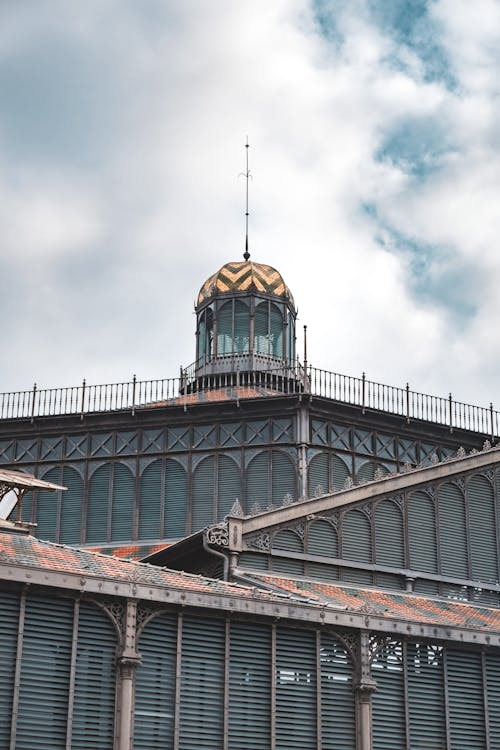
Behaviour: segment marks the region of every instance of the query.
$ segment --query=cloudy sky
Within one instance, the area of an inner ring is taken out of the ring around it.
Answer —
[[[194,359],[194,300],[203,280],[227,261],[241,259],[244,241],[244,142],[250,139],[250,243],[253,259],[279,268],[299,306],[299,325],[308,324],[308,358],[318,367],[398,385],[408,381],[416,389],[500,407],[499,377],[500,363],[500,0],[84,0],[2,0],[0,7],[0,256],[2,344],[0,391],[75,384],[81,381],[104,382],[174,376]]]

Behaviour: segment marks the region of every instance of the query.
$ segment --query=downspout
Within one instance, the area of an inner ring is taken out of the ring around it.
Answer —
[[[213,555],[223,560],[223,580],[227,582],[229,579],[229,559],[227,555],[209,546],[209,543],[207,537],[206,530],[203,531],[202,540],[203,548],[206,553]]]

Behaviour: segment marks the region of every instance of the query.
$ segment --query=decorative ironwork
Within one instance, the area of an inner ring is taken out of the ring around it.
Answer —
[[[293,529],[302,540],[304,540],[305,534],[305,523],[302,522],[297,524],[293,527]]]
[[[237,497],[228,515],[231,517],[235,517],[239,518],[244,516],[245,515],[242,507],[240,502],[238,498]]]
[[[93,603],[95,604],[105,611],[113,623],[119,638],[120,642],[124,642],[125,628],[126,607],[121,601],[114,599],[92,599]]]
[[[460,446],[457,451],[456,453],[456,457],[460,459],[466,457],[466,452],[463,446]]]
[[[266,532],[263,533],[255,536],[248,539],[248,543],[250,547],[254,548],[262,552],[270,552],[270,534]]]
[[[229,528],[227,522],[223,522],[211,527],[206,530],[206,534],[207,542],[210,544],[222,547],[229,547]]]
[[[148,604],[139,601],[137,608],[137,635],[139,636],[147,624],[155,617],[165,610],[163,606]]]

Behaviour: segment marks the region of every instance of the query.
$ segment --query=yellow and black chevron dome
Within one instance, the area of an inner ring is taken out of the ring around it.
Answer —
[[[198,306],[215,295],[237,292],[249,292],[254,291],[288,299],[294,304],[293,298],[280,273],[275,269],[268,265],[245,261],[228,262],[204,283],[199,293],[197,302]]]

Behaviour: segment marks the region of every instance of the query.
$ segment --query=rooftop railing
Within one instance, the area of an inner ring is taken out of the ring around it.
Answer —
[[[411,390],[407,383],[404,387],[392,386],[368,380],[364,373],[359,377],[340,374],[309,366],[305,369],[300,363],[281,365],[265,370],[224,372],[214,376],[196,378],[192,370],[182,370],[179,378],[139,380],[134,376],[129,382],[91,385],[84,380],[81,385],[63,388],[39,389],[36,384],[29,390],[0,394],[0,420],[15,419],[32,419],[48,416],[76,415],[127,410],[132,411],[164,402],[173,403],[178,399],[180,403],[190,395],[226,388],[226,398],[237,400],[243,397],[238,386],[264,389],[266,395],[289,393],[303,393],[359,407],[362,411],[374,410],[402,416],[408,421],[421,420],[446,426],[451,429],[463,429],[487,435],[493,439],[500,435],[499,413],[493,406],[483,407],[454,400],[450,394],[444,398]]]

